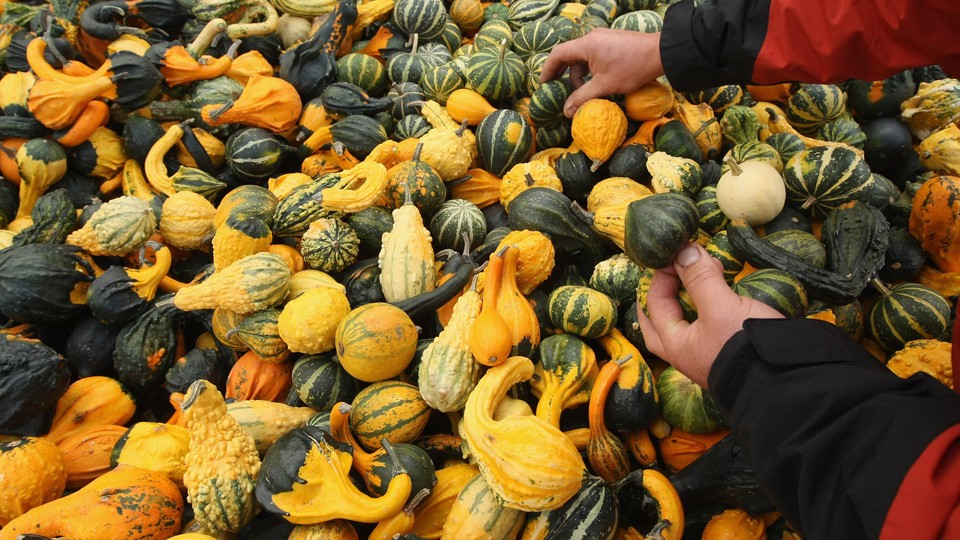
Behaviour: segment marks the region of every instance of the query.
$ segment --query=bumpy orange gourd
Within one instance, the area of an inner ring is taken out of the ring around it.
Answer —
[[[63,493],[67,478],[66,468],[60,451],[54,444],[45,439],[34,437],[22,437],[6,442],[0,442],[0,469],[3,480],[3,488],[0,492],[0,527],[6,526],[8,522],[32,509],[57,498]]]
[[[914,197],[909,222],[909,230],[912,236],[917,239],[940,269],[945,272],[960,272],[960,177],[946,176],[939,176],[927,180],[919,189]]]
[[[617,104],[605,99],[591,99],[579,108],[573,117],[571,131],[574,143],[581,150],[592,160],[591,170],[596,171],[602,163],[608,160],[623,141],[626,135],[627,125],[627,118],[623,111]]]

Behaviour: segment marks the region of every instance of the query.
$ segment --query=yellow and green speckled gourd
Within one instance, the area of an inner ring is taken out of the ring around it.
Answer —
[[[130,196],[121,196],[102,205],[81,228],[71,233],[65,243],[79,246],[92,255],[123,256],[139,248],[155,231],[157,223],[153,210],[146,201]]]
[[[488,370],[468,398],[461,425],[461,433],[470,456],[475,458],[483,477],[507,507],[532,512],[558,508],[573,496],[580,489],[585,473],[584,463],[575,445],[558,429],[535,415],[513,415],[494,421],[493,414],[502,399],[514,384],[530,379],[534,371],[533,363],[525,357],[512,356],[503,363]],[[541,456],[550,456],[550,460],[543,460]]]
[[[253,493],[261,463],[254,439],[244,431],[240,425],[227,411],[227,406],[222,395],[212,383],[201,379],[193,383],[188,390],[181,405],[187,428],[190,432],[190,448],[184,459],[186,468],[182,478],[196,519],[206,530],[220,534],[237,532],[253,518],[258,509]]]
[[[435,288],[436,280],[435,259],[430,232],[425,226],[421,215],[416,206],[409,199],[406,203],[392,213],[394,221],[393,227],[389,233],[384,233],[379,257],[380,275],[380,282],[385,299],[389,302],[397,302],[411,298],[423,292],[431,291]]]
[[[470,330],[480,312],[481,304],[480,295],[475,291],[475,281],[473,286],[459,298],[454,306],[451,318],[448,324],[425,350],[422,356],[418,377],[420,392],[427,404],[442,412],[450,412],[460,410],[465,406],[468,396],[479,380],[481,365],[473,359],[469,343]]]
[[[202,282],[184,287],[177,291],[173,299],[174,304],[180,309],[184,311],[222,308],[241,314],[250,313],[271,307],[280,303],[285,299],[288,289],[291,272],[281,256],[267,252],[262,252],[239,259],[222,270],[215,273]]]

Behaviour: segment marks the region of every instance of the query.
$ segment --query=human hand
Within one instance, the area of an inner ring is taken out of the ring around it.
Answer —
[[[612,94],[625,94],[636,90],[664,74],[659,51],[660,34],[608,29],[597,29],[580,38],[560,44],[553,48],[542,69],[540,81],[545,82],[560,77],[566,68],[570,67],[570,80],[575,90],[566,101],[563,113],[570,119],[578,108],[590,99],[603,97]],[[592,74],[591,80],[585,82],[584,78],[588,73]]]
[[[699,385],[706,388],[708,375],[715,359],[726,342],[741,329],[745,320],[751,318],[783,318],[782,314],[761,302],[737,295],[723,279],[722,266],[699,245],[689,244],[677,256],[672,267],[656,270],[647,297],[648,317],[638,308],[638,321],[647,347],[651,352],[667,361]],[[698,319],[692,323],[685,322],[682,309],[676,297],[682,281],[697,308]]]

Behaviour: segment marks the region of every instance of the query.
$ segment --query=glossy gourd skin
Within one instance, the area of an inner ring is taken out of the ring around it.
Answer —
[[[763,163],[750,161],[732,165],[730,171],[722,176],[717,185],[717,201],[720,208],[728,218],[743,218],[752,226],[764,225],[778,215],[784,206],[786,198],[786,188],[780,175],[773,167]]]
[[[390,233],[384,234],[382,247],[379,257],[379,264],[381,269],[380,280],[385,299],[390,302],[396,302],[410,298],[422,292],[435,289],[436,273],[434,266],[434,255],[429,231],[424,226],[423,219],[417,207],[410,203],[406,203],[393,211],[394,225]]]
[[[57,445],[69,436],[82,430],[89,426],[105,424],[124,425],[133,418],[136,406],[134,399],[118,380],[102,376],[94,376],[79,379],[73,382],[58,402],[51,430],[47,433],[46,438]]]

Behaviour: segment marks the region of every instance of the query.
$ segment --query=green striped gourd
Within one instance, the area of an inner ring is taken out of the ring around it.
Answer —
[[[223,197],[217,206],[213,224],[215,228],[223,224],[230,215],[244,215],[257,218],[272,226],[274,222],[274,215],[278,207],[278,199],[276,195],[265,187],[254,184],[246,184],[234,188]]]
[[[293,388],[303,403],[317,411],[329,411],[339,402],[351,402],[360,390],[358,380],[351,376],[331,356],[317,355],[304,355],[295,362],[292,371],[292,378]]]
[[[607,24],[611,23],[618,13],[618,5],[616,0],[590,0],[586,5],[584,12],[584,16],[594,16],[603,19]]]
[[[291,149],[277,137],[265,129],[254,127],[246,127],[235,131],[227,140],[225,144],[225,159],[231,171],[242,179],[249,181],[262,179],[270,176],[278,170],[283,159]]]
[[[590,15],[585,15],[578,20],[574,20],[569,35],[571,40],[584,36],[593,30],[599,28],[608,28],[609,26],[607,22],[602,18]]]
[[[452,54],[444,44],[436,42],[429,42],[425,43],[420,43],[418,50],[418,54],[424,58],[427,62],[428,68],[443,65],[453,60]]]
[[[600,477],[592,476],[586,478],[577,494],[557,509],[535,513],[528,513],[521,537],[525,540],[545,540],[549,538],[587,538],[600,539],[612,537],[618,525],[618,502],[613,489]]]
[[[151,207],[147,202],[133,196],[120,196],[101,205],[84,225],[67,236],[65,243],[81,247],[92,255],[123,256],[141,247],[156,230],[157,221]]]
[[[725,112],[728,107],[738,105],[742,103],[744,96],[744,92],[742,87],[738,85],[724,85],[684,94],[684,95],[690,102],[695,104],[706,103],[712,108],[716,114],[721,115]]]
[[[618,306],[636,302],[636,292],[639,280],[640,268],[622,252],[596,264],[589,280],[589,287],[606,295]]]
[[[396,124],[391,139],[398,141],[410,138],[420,138],[433,128],[428,121],[418,114],[408,114],[400,119]]]
[[[551,16],[559,4],[559,0],[516,0],[510,3],[509,10],[509,20],[511,25],[515,28],[520,28],[523,24],[531,22],[545,19]]]
[[[334,216],[335,212],[325,209],[321,203],[320,191],[329,187],[333,187],[340,179],[340,174],[327,174],[308,184],[298,186],[293,189],[281,200],[275,203],[276,210],[271,217],[273,224],[272,230],[275,238],[299,238],[307,231],[311,223],[317,220]]]
[[[536,148],[543,150],[554,148],[565,148],[570,146],[572,142],[572,123],[567,120],[553,126],[539,128],[536,132]]]
[[[788,99],[784,109],[788,122],[800,132],[810,134],[815,133],[821,126],[844,116],[846,112],[846,95],[838,86],[827,84],[802,84],[798,90]]]
[[[331,217],[318,219],[311,223],[308,229],[301,238],[300,250],[305,263],[311,268],[329,273],[338,273],[356,260],[359,250],[359,239],[351,227],[338,218]]]
[[[798,153],[787,162],[784,169],[784,176],[787,192],[787,202],[799,209],[809,211],[813,219],[822,219],[832,210],[845,203],[855,200],[867,200],[873,189],[873,181],[870,169],[864,160],[851,150],[840,147],[814,147]]]
[[[513,32],[508,23],[502,20],[486,21],[475,36],[474,39],[475,50],[470,52],[471,55],[483,49],[490,48],[499,48],[503,43],[508,47],[512,47],[513,39]]]
[[[464,88],[465,84],[465,79],[461,76],[457,70],[448,64],[428,68],[421,79],[421,83],[426,97],[431,100],[436,101],[442,105],[445,105],[450,95],[457,89]]]
[[[360,53],[350,53],[340,58],[337,62],[337,73],[338,81],[351,83],[363,89],[371,95],[380,96],[385,92],[388,79],[386,69],[378,60],[366,54]]]
[[[484,214],[474,203],[461,199],[452,199],[443,203],[431,220],[430,228],[432,237],[441,249],[452,249],[459,252],[468,246],[477,246],[481,244],[487,232],[487,228]]]
[[[216,198],[220,191],[227,187],[227,184],[219,180],[215,177],[202,170],[193,167],[181,166],[175,174],[170,179],[176,192],[188,191],[200,194],[207,199],[212,201]]]
[[[549,317],[554,326],[567,332],[588,339],[594,339],[604,335],[616,325],[617,319],[617,311],[616,306],[610,297],[601,292],[588,287],[570,286],[563,286],[551,291],[548,303]]]
[[[795,133],[784,132],[780,133],[772,134],[763,141],[775,149],[784,165],[796,154],[806,150],[806,146],[801,138]]]
[[[391,55],[387,61],[386,67],[389,80],[394,84],[405,83],[412,83],[420,86],[422,77],[427,69],[431,65],[422,55],[418,54],[419,40],[420,38],[418,34],[414,34],[412,38],[413,42],[412,49],[408,52],[399,52]]]
[[[446,199],[447,191],[442,179],[434,168],[421,159],[423,144],[418,144],[411,159],[397,164],[388,171],[388,182],[379,202],[384,206],[391,209],[399,208],[408,200],[420,211],[421,215],[429,216],[435,213]]]
[[[526,95],[532,95],[540,86],[540,76],[543,67],[550,53],[534,53],[525,62],[527,73],[524,82],[524,88]]]
[[[447,17],[446,10],[442,0],[399,0],[395,3],[392,15],[392,20],[405,35],[411,36],[419,33],[421,40],[431,40],[437,38],[443,33]]]
[[[485,538],[498,539],[515,538],[523,527],[525,513],[521,510],[506,507],[501,499],[484,478],[483,474],[478,474],[465,485],[457,496],[451,507],[447,518],[443,526],[443,538]]]
[[[698,434],[705,434],[717,431],[723,427],[723,420],[717,407],[710,394],[698,385],[671,366],[663,370],[656,383],[656,387],[659,397],[660,412],[662,419],[669,424],[689,433]]]
[[[561,123],[566,120],[563,110],[566,100],[572,91],[570,84],[564,80],[553,80],[541,84],[531,95],[529,110],[530,121],[538,128],[550,127]]]
[[[810,232],[798,230],[785,229],[767,234],[764,238],[764,240],[798,256],[808,263],[819,268],[826,268],[827,255],[825,246]]]
[[[418,104],[425,99],[423,88],[417,83],[409,82],[393,83],[386,96],[393,101],[390,111],[394,119],[400,119],[407,115],[414,114],[419,114],[419,108]]]
[[[241,314],[251,313],[278,305],[284,301],[288,292],[291,273],[285,261],[278,255],[267,252],[261,252],[238,260],[199,283],[179,289],[174,296],[174,305],[184,311],[222,308]]]
[[[239,424],[243,431],[253,437],[258,451],[262,454],[281,436],[291,430],[305,426],[311,418],[318,414],[310,407],[297,407],[271,401],[246,399],[227,403],[227,413]]]
[[[738,294],[761,302],[775,309],[787,317],[804,317],[808,303],[806,290],[800,282],[790,274],[779,269],[769,268],[753,272],[734,283],[733,290]]]
[[[659,0],[618,0],[618,5],[621,11],[626,13],[627,12],[643,10],[651,10],[659,4]]]
[[[844,143],[857,148],[863,148],[867,138],[857,122],[853,120],[845,118],[839,118],[823,125],[819,128],[816,134],[816,138],[821,140]]]
[[[735,251],[728,238],[726,230],[721,230],[712,236],[705,247],[708,254],[720,261],[723,269],[723,277],[728,284],[732,284],[733,280],[742,270],[744,266],[744,262],[742,256]]]
[[[730,169],[730,165],[725,161],[729,158],[739,164],[748,161],[759,161],[769,164],[782,174],[783,170],[783,162],[780,156],[773,147],[768,144],[758,141],[750,141],[748,142],[740,143],[733,146],[724,157],[721,169],[722,174],[727,173]]]
[[[350,428],[362,446],[368,450],[373,450],[380,447],[380,441],[385,438],[392,443],[405,443],[412,442],[420,435],[429,419],[431,409],[423,399],[417,387],[400,381],[382,381],[373,383],[359,392],[351,403]]]
[[[889,352],[899,351],[907,342],[918,339],[934,339],[942,337],[949,327],[951,312],[950,303],[937,291],[920,283],[906,282],[888,288],[884,286],[878,286],[882,295],[871,308],[867,317],[867,334]]]
[[[674,156],[662,151],[657,151],[647,156],[646,167],[651,176],[651,184],[656,194],[668,193],[684,194],[688,197],[694,197],[703,186],[703,175],[702,170],[698,163],[692,159]]]
[[[645,33],[656,33],[661,31],[663,26],[663,20],[659,14],[651,10],[639,10],[622,14],[614,19],[611,25],[612,29],[627,30]]]
[[[397,302],[411,298],[423,292],[432,291],[436,283],[436,272],[434,266],[434,254],[430,233],[424,226],[421,214],[413,203],[406,203],[399,208],[393,211],[394,225],[390,232],[384,235],[378,261],[381,270],[380,281],[385,299],[389,302]]]
[[[442,412],[451,412],[460,410],[465,406],[467,399],[480,377],[480,363],[475,361],[471,352],[468,339],[475,320],[480,312],[481,302],[480,296],[475,290],[471,289],[460,296],[455,303],[451,317],[447,325],[426,349],[423,353],[418,373],[420,394],[429,406]]]
[[[279,335],[278,322],[280,310],[272,308],[258,311],[243,318],[237,325],[235,331],[235,338],[242,343],[264,361],[277,363],[286,360],[289,356],[290,352],[286,344]]]
[[[723,230],[729,222],[729,218],[722,212],[717,201],[716,186],[709,185],[702,188],[695,199],[697,210],[700,217],[700,228],[710,235],[714,235]]]
[[[459,27],[452,19],[448,17],[444,26],[444,30],[440,36],[436,39],[436,43],[442,44],[451,55],[459,46],[460,48],[463,39],[463,35]]]
[[[507,5],[497,2],[492,2],[484,8],[484,17],[483,15],[484,24],[491,21],[505,22],[509,20],[509,9]]]
[[[522,86],[526,72],[526,68],[522,59],[515,53],[508,49],[508,44],[502,42],[498,47],[483,48],[469,58],[467,69],[467,80],[468,86],[490,100],[499,101],[504,100],[519,93]]]
[[[512,110],[506,109],[500,109],[486,116],[480,123],[475,132],[477,143],[478,157],[481,167],[495,176],[501,177],[514,166],[526,160],[533,143],[533,133],[529,125],[522,115]]]
[[[525,23],[514,35],[514,39],[512,48],[523,60],[527,60],[531,55],[539,53],[548,53],[553,47],[559,43],[560,37],[550,22],[543,20]]]

